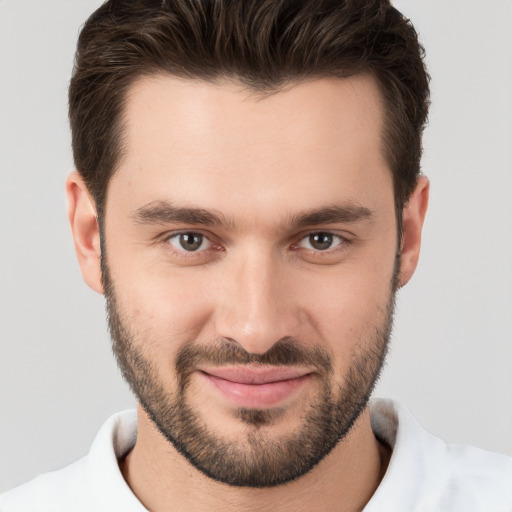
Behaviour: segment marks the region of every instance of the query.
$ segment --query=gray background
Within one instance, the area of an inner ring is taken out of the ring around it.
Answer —
[[[425,140],[424,172],[432,179],[431,207],[425,228],[423,255],[416,275],[400,294],[393,345],[387,368],[376,395],[402,399],[428,429],[450,441],[462,442],[512,454],[512,58],[512,1],[401,0],[395,4],[413,20],[426,47],[432,77],[433,105]],[[66,219],[63,179],[72,168],[66,112],[66,94],[78,28],[100,3],[96,0],[0,0],[0,492],[41,472],[59,468],[85,454],[99,426],[112,413],[134,404],[112,358],[105,326],[103,299],[82,284]]]

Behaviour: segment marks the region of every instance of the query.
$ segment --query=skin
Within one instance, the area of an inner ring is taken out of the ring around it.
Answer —
[[[373,327],[382,324],[390,295],[397,244],[392,177],[383,156],[381,138],[383,109],[378,88],[372,77],[363,75],[344,79],[322,79],[301,83],[261,99],[237,84],[185,81],[169,76],[144,78],[131,88],[126,107],[126,152],[110,183],[105,212],[105,236],[110,271],[122,315],[146,344],[140,347],[158,368],[161,385],[173,391],[178,383],[169,368],[179,348],[188,343],[200,344],[219,338],[230,338],[250,353],[263,354],[282,338],[291,337],[325,348],[332,356],[336,381],[342,386],[353,355]],[[346,437],[311,472],[285,485],[262,489],[230,487],[210,479],[191,466],[158,431],[142,407],[138,408],[139,431],[136,445],[122,463],[123,476],[142,503],[151,511],[180,510],[361,511],[378,486],[390,453],[373,437],[368,410],[364,411]],[[77,172],[67,179],[69,217],[84,281],[101,294],[100,241],[95,205]],[[403,287],[416,268],[428,198],[428,180],[421,176],[405,208],[398,284]],[[246,432],[228,404],[199,378],[191,378],[192,405],[211,429],[243,444]],[[164,200],[174,205],[210,210],[225,219],[217,226],[176,222],[139,222],[136,211]],[[314,378],[280,404],[285,412],[262,432],[271,439],[300,427],[302,413],[316,392]],[[300,214],[334,205],[365,207],[372,215],[353,221],[338,221],[297,228],[289,221]],[[197,253],[184,253],[171,236],[183,229],[206,235],[213,243]],[[335,247],[323,252],[308,246],[309,233],[328,232],[335,234]]]

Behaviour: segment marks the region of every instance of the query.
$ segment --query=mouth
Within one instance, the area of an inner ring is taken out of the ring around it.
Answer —
[[[230,404],[245,408],[260,409],[274,407],[279,405],[305,385],[312,377],[311,371],[304,369],[288,367],[274,367],[262,366],[258,367],[244,366],[207,368],[199,370],[199,374]]]

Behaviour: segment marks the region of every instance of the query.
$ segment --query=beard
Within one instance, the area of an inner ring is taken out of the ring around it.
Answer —
[[[397,261],[387,303],[382,309],[378,325],[372,325],[366,336],[357,343],[351,357],[349,370],[340,384],[335,382],[332,355],[321,346],[309,346],[292,337],[280,339],[264,354],[250,354],[234,341],[229,339],[217,339],[208,344],[187,343],[178,351],[174,363],[177,385],[175,390],[167,389],[160,380],[157,365],[141,351],[145,340],[138,338],[120,310],[103,250],[102,255],[102,274],[106,300],[109,327],[115,355],[122,374],[138,401],[161,434],[199,471],[216,481],[233,486],[259,488],[281,485],[296,479],[307,473],[331,452],[336,445],[347,435],[366,407],[384,364],[391,333],[397,276]],[[212,430],[191,403],[190,379],[199,366],[250,365],[303,366],[315,368],[314,373],[318,376],[319,388],[302,414],[300,427],[280,436],[269,436],[265,428],[277,422],[286,412],[281,408],[258,409],[237,408],[233,413],[245,428],[243,438],[230,438]]]

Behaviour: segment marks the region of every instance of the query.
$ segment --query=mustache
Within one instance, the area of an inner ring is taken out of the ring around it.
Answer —
[[[262,354],[249,353],[236,341],[224,338],[206,345],[189,344],[182,347],[177,354],[175,366],[177,375],[185,378],[200,365],[216,366],[235,365],[298,366],[296,365],[313,366],[319,373],[328,374],[333,372],[331,355],[324,348],[317,346],[305,346],[293,337],[286,337],[279,340],[266,352]]]

